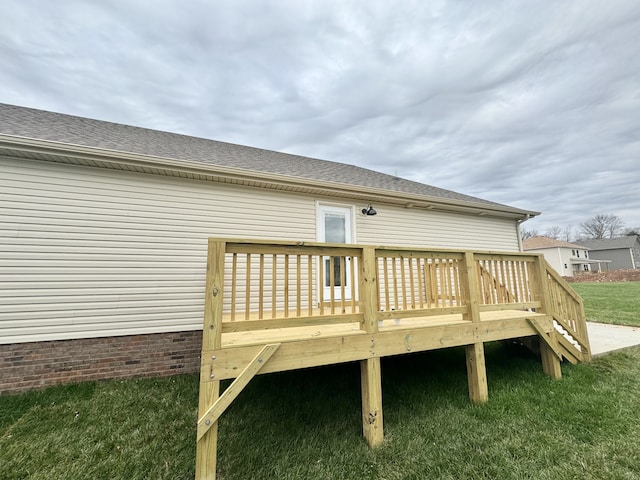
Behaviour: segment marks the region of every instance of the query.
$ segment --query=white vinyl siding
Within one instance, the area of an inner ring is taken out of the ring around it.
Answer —
[[[260,189],[87,167],[2,158],[0,162],[0,343],[35,341],[191,330],[202,328],[202,319],[207,238],[211,236],[316,241],[314,198]]]
[[[194,330],[202,329],[207,237],[278,239],[293,241],[316,241],[316,210],[318,203],[333,203],[332,199],[236,185],[106,169],[0,157],[0,343],[9,343]],[[518,247],[515,221],[403,208],[375,204],[377,216],[355,215],[354,234],[362,244],[410,245],[449,248],[516,251]],[[357,212],[365,205],[345,200],[343,207],[355,206]]]
[[[378,214],[374,216],[356,215],[356,229],[359,243],[407,246],[417,246],[438,248],[510,251],[519,251],[518,235],[515,220],[494,218],[479,216],[439,212],[374,204]]]

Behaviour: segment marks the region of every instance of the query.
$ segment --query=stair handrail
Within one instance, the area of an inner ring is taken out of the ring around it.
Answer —
[[[563,279],[547,261],[542,258],[548,287],[549,300],[547,304],[551,314],[556,322],[574,338],[579,344],[584,361],[589,361],[591,357],[590,345],[588,335],[583,300],[580,296],[570,285],[567,281]],[[564,298],[558,298],[558,293],[562,294]]]

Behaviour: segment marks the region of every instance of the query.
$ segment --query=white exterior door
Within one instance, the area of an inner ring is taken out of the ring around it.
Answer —
[[[352,209],[347,207],[341,207],[325,205],[318,205],[318,240],[322,242],[346,244],[352,243],[353,239],[352,230]],[[352,259],[346,258],[342,264],[340,257],[333,257],[333,299],[341,299],[342,285],[342,280],[344,277],[344,290],[346,298],[350,298],[351,279],[349,263]],[[331,261],[330,257],[323,257],[323,271],[322,286],[324,290],[323,295],[324,299],[331,299]],[[344,274],[342,270],[344,264]]]

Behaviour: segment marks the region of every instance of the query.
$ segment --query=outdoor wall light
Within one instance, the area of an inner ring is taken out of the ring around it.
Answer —
[[[377,215],[377,211],[369,204],[367,207],[362,209],[361,211],[363,215],[369,216],[373,216]]]

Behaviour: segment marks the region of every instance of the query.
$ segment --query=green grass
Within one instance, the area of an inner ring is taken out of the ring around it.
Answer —
[[[4,479],[152,479],[171,479],[192,478],[193,434],[192,429],[197,407],[197,379],[193,376],[176,376],[169,379],[88,383],[50,388],[43,391],[0,397],[0,478]]]
[[[257,377],[220,420],[219,478],[226,479],[494,479],[640,479],[640,358],[640,347],[595,359],[590,365],[563,366],[563,380],[556,383],[542,374],[539,360],[496,343],[486,346],[491,402],[481,407],[468,403],[464,354],[459,348],[383,360],[385,420],[385,443],[378,449],[368,449],[361,435],[359,379],[358,365],[352,364]],[[0,398],[0,479],[193,479],[198,379],[194,374],[170,378],[78,384]],[[640,282],[620,283],[579,283],[571,285],[584,297],[588,320],[640,326]]]
[[[583,297],[586,317],[590,321],[621,325],[640,326],[640,282],[615,282],[613,283],[572,283],[571,286]]]
[[[219,421],[219,479],[555,479],[640,479],[640,347],[597,358],[590,364],[574,366],[563,364],[563,379],[557,382],[543,375],[539,359],[501,344],[486,345],[490,400],[485,406],[474,406],[468,401],[464,350],[451,349],[383,359],[385,442],[377,449],[369,449],[362,438],[358,364],[350,364],[261,376],[255,378]],[[51,388],[43,391],[0,397],[0,478],[8,479],[192,479],[194,474],[195,434],[198,381],[196,374],[169,378],[103,382]]]

